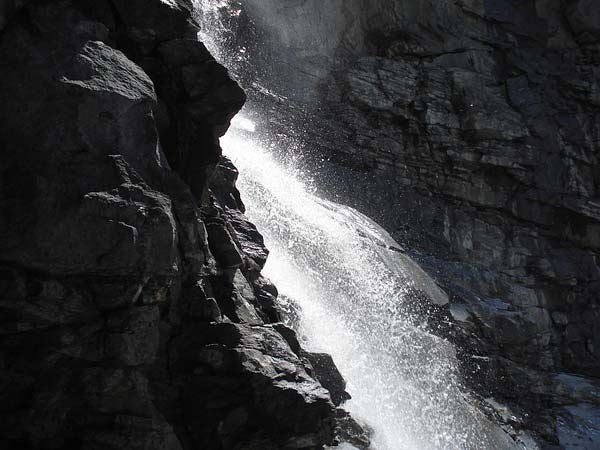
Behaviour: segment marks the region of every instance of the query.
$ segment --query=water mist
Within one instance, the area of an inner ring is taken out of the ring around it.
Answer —
[[[424,292],[432,303],[445,304],[448,298],[427,274],[399,250],[400,246],[378,225],[353,209],[323,199],[303,182],[302,177],[294,167],[280,162],[272,153],[259,124],[238,116],[221,142],[225,155],[231,159],[240,171],[238,185],[250,219],[264,236],[270,255],[264,272],[278,287],[284,302],[287,298],[299,309],[299,333],[307,350],[330,353],[347,382],[347,389],[353,398],[343,405],[352,415],[368,424],[374,431],[372,447],[379,450],[504,450],[520,448],[500,427],[490,421],[478,410],[462,385],[454,348],[448,341],[431,333],[418,314],[414,314],[414,291]],[[242,54],[232,54],[221,39],[231,33],[221,19],[230,2],[203,0],[198,3],[205,26],[201,38],[215,55],[235,71]]]

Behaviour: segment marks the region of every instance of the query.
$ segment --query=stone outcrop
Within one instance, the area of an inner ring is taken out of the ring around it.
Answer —
[[[475,357],[478,364],[466,364],[466,374],[487,394],[522,409],[525,424],[547,445],[596,445],[564,436],[577,427],[584,428],[599,406],[594,396],[563,395],[569,385],[595,385],[600,374],[599,296],[600,290],[600,233],[598,137],[600,132],[600,10],[593,0],[472,1],[356,0],[340,2],[258,1],[245,2],[245,21],[253,28],[260,50],[246,61],[247,67],[258,61],[258,82],[276,88],[274,94],[259,88],[251,101],[268,112],[270,125],[304,142],[305,155],[312,153],[314,174],[320,173],[323,190],[379,220],[452,295],[455,325],[467,339],[465,361]],[[273,19],[266,23],[264,8],[270,8]],[[294,81],[287,86],[274,78]]]
[[[218,140],[246,99],[243,92],[196,38],[198,30],[189,1],[58,0],[41,2],[7,1],[0,3],[0,203],[0,448],[5,449],[290,449],[319,448],[333,442],[337,412],[326,389],[316,380],[316,370],[298,344],[293,331],[279,323],[275,287],[260,274],[268,253],[256,228],[246,220],[235,184],[235,169],[225,160],[215,173],[222,156]],[[337,379],[335,399],[346,397]]]

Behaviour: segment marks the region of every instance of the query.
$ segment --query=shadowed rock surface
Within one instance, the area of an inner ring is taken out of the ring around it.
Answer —
[[[235,168],[225,162],[215,174],[222,153],[217,141],[245,101],[245,94],[196,38],[198,30],[189,1],[77,1],[60,0],[40,2],[2,1],[0,10],[0,278],[0,447],[7,450],[26,449],[288,449],[319,448],[333,442],[337,412],[328,393],[312,375],[313,368],[278,330],[277,291],[260,273],[268,253],[256,228],[246,220],[235,184]],[[211,177],[216,196],[209,190]]]

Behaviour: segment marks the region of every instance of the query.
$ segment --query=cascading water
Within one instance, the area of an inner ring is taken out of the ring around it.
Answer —
[[[271,252],[264,273],[273,280],[284,295],[300,306],[300,332],[308,349],[330,353],[348,382],[348,390],[353,398],[345,406],[354,416],[363,420],[375,430],[373,447],[382,450],[516,449],[508,437],[468,403],[462,391],[453,348],[448,342],[429,333],[410,312],[412,288],[418,288],[441,304],[446,297],[420,268],[396,250],[399,246],[384,230],[353,209],[324,200],[311,193],[293,173],[275,161],[266,149],[237,129],[234,122],[234,127],[222,140],[223,149],[240,171],[238,185],[247,208],[247,214],[263,234]]]
[[[412,314],[412,292],[417,289],[426,293],[434,302],[441,304],[447,301],[445,295],[421,269],[398,250],[399,246],[383,229],[353,209],[321,199],[305,186],[293,170],[278,162],[266,148],[248,120],[237,118],[221,143],[226,155],[231,158],[240,171],[238,183],[250,219],[262,233],[271,252],[264,273],[275,282],[284,298],[290,298],[300,309],[300,334],[308,350],[330,353],[348,383],[347,389],[353,398],[343,406],[355,417],[365,421],[374,431],[372,446],[378,450],[499,450],[520,448],[501,428],[490,421],[474,406],[462,389],[453,346],[445,340],[429,333],[417,314]],[[203,0],[199,5],[208,17],[215,18],[215,8],[226,6],[226,2]],[[217,39],[205,27],[204,36],[213,51],[222,56]]]

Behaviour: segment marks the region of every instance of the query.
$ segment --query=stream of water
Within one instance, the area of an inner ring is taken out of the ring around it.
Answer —
[[[398,250],[400,246],[379,226],[353,209],[321,199],[310,191],[293,169],[282,165],[254,138],[240,128],[248,129],[249,121],[238,118],[230,131],[221,141],[224,151],[240,171],[238,185],[250,219],[263,234],[271,252],[264,273],[275,282],[284,298],[289,298],[300,307],[300,334],[309,350],[330,353],[347,381],[347,389],[353,398],[344,407],[375,430],[373,447],[380,450],[419,450],[484,449],[495,450],[515,448],[511,440],[469,403],[462,391],[454,349],[450,343],[428,332],[412,309],[414,287],[421,290],[438,304],[446,302],[446,296],[418,266]]]
[[[353,397],[343,407],[374,429],[372,447],[377,450],[504,450],[520,448],[501,428],[487,419],[473,404],[463,389],[453,346],[447,341],[430,333],[419,314],[414,314],[415,288],[427,294],[433,303],[445,304],[447,296],[423,270],[399,250],[400,246],[378,225],[353,209],[320,198],[304,182],[302,173],[278,161],[261,138],[260,125],[238,116],[221,142],[224,152],[240,170],[238,185],[250,219],[264,236],[270,254],[264,273],[278,286],[282,300],[289,299],[300,308],[299,334],[308,350],[330,353],[347,382],[347,390]],[[219,38],[228,31],[218,19],[216,9],[228,6],[225,0],[197,0],[205,21],[201,38],[225,65],[235,64],[235,55],[228,54]]]

